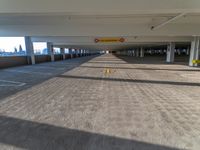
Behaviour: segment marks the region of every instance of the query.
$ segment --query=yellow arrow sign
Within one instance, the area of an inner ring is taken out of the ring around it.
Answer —
[[[110,43],[121,42],[121,43],[125,42],[125,39],[123,38],[97,38],[93,41],[95,41],[95,43]]]

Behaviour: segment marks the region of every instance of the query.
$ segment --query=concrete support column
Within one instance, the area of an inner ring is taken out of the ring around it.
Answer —
[[[140,50],[140,57],[144,57],[144,49],[142,47]]]
[[[79,57],[80,51],[79,49],[76,49],[75,54],[76,52],[76,57]]]
[[[135,54],[135,51],[133,49],[132,51],[132,55],[134,58]]]
[[[54,61],[55,61],[54,53],[53,44],[50,42],[47,43],[48,55],[50,55],[52,63]]]
[[[167,55],[166,62],[169,63],[173,63],[174,62],[175,48],[175,43],[172,43],[172,42],[168,45],[167,50]]]
[[[69,48],[69,53],[72,60],[73,56],[72,50],[73,49]]]
[[[80,57],[82,57],[82,49],[79,50]]]
[[[82,50],[82,54],[83,52],[82,56],[86,56],[85,51],[86,50]]]
[[[88,53],[86,49],[85,52],[85,56],[88,56]]]
[[[87,52],[88,56],[90,56],[90,51],[88,49]]]
[[[190,53],[190,48],[189,46],[186,50],[186,55],[189,55]]]
[[[190,58],[189,62],[189,66],[195,67],[199,65],[198,64],[194,64],[193,61],[194,60],[199,60],[200,56],[199,57],[200,53],[200,37],[194,37],[193,41],[191,43]]]
[[[64,60],[66,59],[65,54],[65,49],[64,48],[60,48],[60,51],[63,57],[63,61]]]
[[[35,63],[35,58],[34,53],[33,44],[31,40],[31,37],[27,36],[25,38],[26,51],[28,58],[28,64],[30,64],[34,65]]]
[[[181,53],[180,49],[177,49],[178,56],[179,55],[181,55]]]
[[[137,49],[135,50],[136,56],[137,57],[139,57],[139,49]]]
[[[82,56],[85,56],[85,50],[82,50]]]

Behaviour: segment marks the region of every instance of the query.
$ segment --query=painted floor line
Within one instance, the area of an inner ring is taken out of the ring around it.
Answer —
[[[50,73],[44,73],[31,71],[27,71],[13,70],[7,70],[5,71],[11,72],[15,72],[29,74],[34,74],[45,75],[49,75],[50,76],[54,74]]]
[[[0,80],[0,82],[5,82],[2,84],[0,84],[0,86],[20,86],[18,87],[26,85],[26,83],[13,81],[7,80]],[[5,83],[6,83],[6,84],[5,85]]]
[[[36,66],[36,68],[40,68],[51,69],[64,70],[66,68],[62,67],[55,67],[43,66]]]

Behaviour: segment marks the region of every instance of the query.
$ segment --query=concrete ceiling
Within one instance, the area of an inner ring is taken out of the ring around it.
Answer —
[[[35,41],[51,42],[58,46],[77,47],[91,49],[109,49],[113,50],[124,49],[129,49],[135,46],[146,45],[159,45],[166,44],[169,42],[187,43],[191,41],[193,36],[200,35],[199,25],[200,26],[200,0],[116,0],[103,0],[99,1],[91,0],[86,0],[82,1],[78,0],[36,0],[32,1],[22,0],[0,0],[0,36],[32,36],[32,40]],[[97,37],[125,37],[125,43],[97,44],[93,41]],[[160,23],[164,25],[155,30],[151,30],[151,27],[160,25]]]

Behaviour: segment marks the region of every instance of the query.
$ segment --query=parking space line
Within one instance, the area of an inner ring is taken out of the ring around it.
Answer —
[[[11,69],[13,70],[6,70],[4,71],[11,72],[23,73],[28,74],[32,74],[45,75],[49,75],[50,76],[54,74],[50,73],[45,73],[39,72],[29,71],[25,71],[15,70]]]
[[[0,85],[1,87],[4,86],[18,86],[18,87],[26,85],[26,83],[13,81],[7,80],[0,80]],[[1,84],[2,81],[4,83]]]

